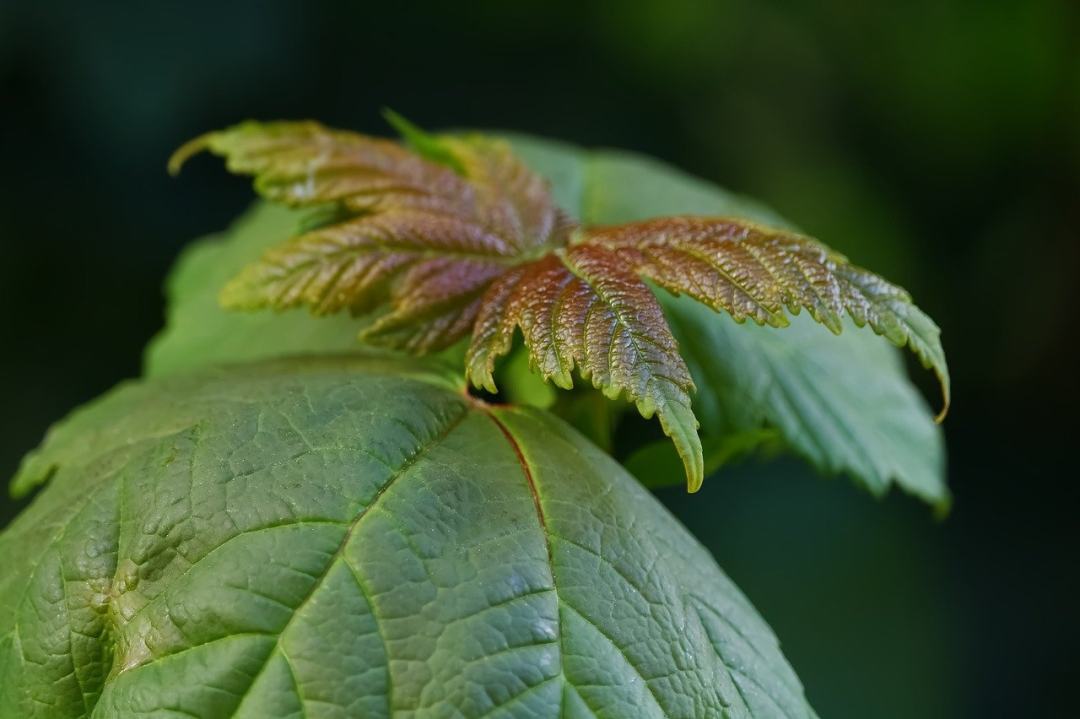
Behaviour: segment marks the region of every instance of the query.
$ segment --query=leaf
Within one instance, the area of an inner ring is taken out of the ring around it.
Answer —
[[[738,323],[750,318],[758,324],[785,328],[789,323],[783,309],[797,315],[802,308],[835,334],[840,334],[845,310],[858,327],[867,325],[900,347],[909,346],[925,367],[933,369],[941,384],[945,403],[937,419],[941,420],[947,412],[950,399],[948,372],[937,326],[913,304],[908,293],[865,270],[849,264],[847,259],[808,237],[785,230],[765,227],[734,218],[687,216],[649,220],[615,226],[591,228],[579,242],[609,249],[640,274],[676,295],[684,293],[714,309],[727,311]]]
[[[396,112],[388,108],[384,108],[383,115],[386,120],[399,134],[408,147],[422,157],[435,163],[448,167],[460,175],[466,175],[465,169],[461,162],[449,148],[437,137],[426,132]]]
[[[575,246],[559,256],[551,255],[506,273],[487,294],[466,358],[466,374],[474,384],[496,391],[492,374],[496,358],[509,352],[516,326],[522,330],[533,364],[541,376],[566,389],[572,387],[571,373],[575,369],[613,400],[625,391],[646,418],[657,415],[666,434],[671,437],[685,466],[689,492],[697,491],[703,478],[702,453],[688,394],[695,388],[655,297],[640,279],[622,267],[619,257],[598,247]]]
[[[695,407],[706,440],[765,427],[775,427],[792,450],[828,474],[847,473],[875,495],[884,495],[892,482],[945,512],[951,501],[944,479],[944,442],[925,402],[908,382],[900,357],[883,341],[869,333],[858,331],[849,320],[844,334],[836,337],[804,316],[795,318],[787,329],[771,332],[750,324],[739,325],[684,297],[664,302],[666,313],[697,384],[717,389],[696,395]]]
[[[838,334],[844,312],[898,344],[908,344],[940,377],[948,407],[948,378],[937,329],[902,290],[857,267],[811,238],[730,217],[667,217],[614,226],[576,226],[557,209],[543,179],[514,156],[506,142],[477,135],[432,137],[392,115],[418,154],[388,147],[385,141],[305,123],[246,124],[206,136],[181,149],[171,165],[175,170],[193,152],[205,148],[225,156],[231,170],[255,175],[257,188],[267,197],[296,204],[337,203],[325,222],[269,251],[228,285],[221,296],[227,306],[244,309],[309,307],[314,313],[373,313],[360,335],[366,342],[417,353],[445,349],[471,333],[466,372],[475,385],[494,391],[494,361],[509,351],[516,327],[522,330],[531,362],[544,377],[567,389],[575,370],[612,398],[624,393],[646,418],[656,414],[684,462],[688,486],[694,492],[703,481],[703,454],[688,394],[695,388],[657,303],[642,278],[730,313],[736,319],[781,326],[802,309]]]
[[[944,442],[940,428],[932,423],[930,410],[908,380],[901,360],[890,346],[872,334],[852,328],[835,337],[805,317],[794,318],[790,327],[778,330],[749,323],[740,326],[685,298],[660,297],[698,389],[693,405],[701,424],[706,468],[717,463],[716,450],[729,435],[775,427],[790,448],[825,473],[845,473],[877,495],[894,483],[944,510],[951,500],[945,482]],[[557,179],[553,193],[563,206],[589,224],[616,224],[668,214],[739,215],[760,223],[792,229],[789,224],[768,209],[643,156],[617,151],[587,151],[563,143],[512,135],[515,151],[538,171]],[[657,475],[663,470],[650,468],[646,482],[665,484]]]
[[[265,253],[261,262],[247,268],[224,288],[220,298],[225,306],[237,309],[271,308],[281,310],[306,305],[316,314],[330,314],[348,310],[359,314],[379,306],[389,294],[394,309],[361,332],[361,337],[378,345],[404,325],[435,324],[437,328],[418,328],[407,339],[389,343],[419,352],[444,349],[466,335],[476,314],[478,297],[502,270],[500,240],[475,226],[467,226],[448,216],[406,209],[396,209],[369,215],[362,215],[303,234]]]
[[[54,479],[0,538],[0,715],[52,719],[185,715],[205,717],[416,716],[812,717],[802,689],[768,627],[700,545],[624,470],[567,426],[541,411],[484,406],[423,371],[428,361],[398,362],[377,358],[322,357],[197,371],[122,386],[55,428],[18,481],[48,468]]]
[[[501,390],[511,404],[535,407],[542,409],[551,409],[560,398],[555,389],[534,371],[529,365],[528,353],[519,347],[517,351],[512,351],[508,360],[503,364],[501,375],[497,381],[501,386]]]
[[[346,314],[332,315],[313,323],[304,312],[242,313],[223,311],[216,298],[226,282],[269,248],[286,239],[303,223],[305,213],[269,204],[259,204],[247,212],[226,233],[196,241],[185,250],[173,270],[166,285],[167,303],[166,327],[148,346],[144,359],[144,373],[150,377],[164,376],[208,366],[306,354],[352,353],[358,351],[357,334],[370,323],[370,318],[357,318]],[[460,356],[456,356],[452,372],[460,382]]]
[[[207,150],[226,157],[229,171],[256,176],[256,191],[272,200],[299,207],[340,201],[347,210],[358,212],[376,209],[400,208],[445,210],[456,216],[473,216],[479,212],[475,189],[450,169],[424,160],[392,141],[328,129],[315,122],[288,122],[266,123],[246,122],[224,131],[207,133],[185,144],[169,160],[169,172],[175,175],[192,155]]]
[[[561,245],[565,238],[561,230],[568,230],[574,224],[561,213],[550,194],[548,181],[525,165],[513,152],[508,141],[478,133],[459,135],[433,135],[425,132],[395,112],[387,110],[383,113],[393,127],[398,130],[409,147],[426,159],[449,168],[466,179],[476,191],[484,207],[493,208],[485,215],[496,233],[511,238],[514,246],[521,250],[548,241]]]
[[[338,202],[340,216],[271,250],[227,285],[220,298],[225,306],[236,309],[310,307],[317,315],[348,311],[358,314],[381,307],[387,312],[363,332],[364,340],[420,353],[447,348],[469,332],[484,290],[512,259],[536,245],[559,241],[563,227],[542,180],[528,170],[513,156],[505,142],[478,137],[448,139],[446,149],[469,176],[469,181],[388,141],[326,129],[314,123],[244,124],[225,131],[206,135],[181,148],[169,165],[175,173],[189,155],[204,148],[227,156],[230,170],[256,175],[256,188],[268,198],[298,205]]]

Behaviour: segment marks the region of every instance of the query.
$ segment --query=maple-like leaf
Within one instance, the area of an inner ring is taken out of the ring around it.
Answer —
[[[495,359],[509,352],[515,328],[520,326],[534,369],[560,387],[571,388],[574,368],[612,399],[626,392],[646,419],[656,413],[666,434],[673,440],[684,463],[691,492],[699,488],[704,474],[702,450],[689,398],[695,387],[654,294],[617,254],[599,246],[577,244],[506,272],[485,295],[466,358],[466,371],[473,383],[495,392],[493,373]]]
[[[785,313],[806,312],[838,334],[844,314],[913,352],[939,376],[947,408],[950,382],[937,328],[903,290],[856,266],[812,238],[730,217],[667,217],[616,226],[579,227],[555,206],[544,180],[513,155],[507,142],[476,135],[429,136],[395,115],[390,117],[410,146],[305,122],[246,123],[202,136],[182,147],[169,162],[174,174],[188,157],[204,149],[225,157],[230,171],[255,177],[255,190],[269,199],[293,206],[329,206],[322,223],[269,251],[223,288],[222,304],[238,309],[309,307],[316,315],[345,311],[372,316],[361,335],[362,340],[419,354],[445,348],[470,335],[465,372],[473,385],[497,392],[493,376],[496,360],[510,351],[515,333],[520,329],[534,371],[560,387],[571,388],[575,372],[612,398],[625,394],[646,418],[656,415],[684,461],[689,489],[694,492],[703,480],[702,451],[690,397],[695,387],[648,280],[673,293],[687,295],[738,320],[781,327],[788,323]]]
[[[726,311],[739,323],[748,318],[762,325],[781,327],[790,324],[783,310],[796,314],[805,308],[815,320],[840,335],[845,311],[859,327],[867,325],[899,346],[908,346],[925,367],[934,371],[943,389],[945,404],[937,419],[943,419],[949,403],[949,378],[938,327],[915,305],[906,291],[857,266],[814,239],[788,231],[764,227],[745,220],[719,217],[673,217],[588,229],[581,241],[617,252],[623,263],[676,295],[686,294],[716,310]]]

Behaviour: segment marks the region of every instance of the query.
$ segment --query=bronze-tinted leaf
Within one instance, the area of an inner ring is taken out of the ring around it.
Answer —
[[[545,180],[528,169],[512,152],[506,141],[473,134],[466,136],[450,136],[439,138],[444,146],[458,159],[465,177],[475,184],[481,196],[481,205],[488,209],[487,222],[518,249],[524,251],[548,241],[565,222],[553,202]]]
[[[423,260],[411,266],[394,288],[389,310],[361,333],[361,338],[370,343],[421,353],[445,349],[470,333],[484,292],[493,280],[506,271],[507,266],[489,261],[443,257]]]
[[[174,175],[191,156],[205,150],[224,157],[230,172],[255,176],[256,190],[266,198],[294,206],[302,206],[338,202],[355,211],[404,206],[446,211],[455,216],[476,216],[476,189],[450,169],[424,160],[392,141],[329,129],[315,122],[247,122],[225,130],[208,133],[185,144],[170,159],[169,168]]]
[[[507,265],[538,246],[564,244],[570,228],[551,201],[545,181],[527,169],[503,142],[476,136],[440,139],[424,136],[424,142],[437,142],[446,156],[456,158],[451,167],[432,162],[389,141],[325,128],[313,122],[246,124],[202,136],[181,148],[169,164],[175,173],[189,156],[204,149],[226,156],[229,170],[256,176],[256,188],[268,198],[292,205],[334,205],[319,226],[270,251],[223,289],[222,300],[227,307],[243,309],[308,307],[317,314],[378,311],[380,315],[364,333],[364,340],[421,353],[449,346],[469,332],[483,290]]]
[[[280,310],[305,305],[318,315],[347,310],[358,312],[370,310],[389,300],[392,281],[425,261],[462,262],[470,266],[490,267],[509,261],[502,240],[482,228],[443,214],[404,208],[355,217],[302,234],[267,252],[260,261],[248,267],[223,290],[222,301],[228,307],[239,309],[271,308]],[[422,301],[417,295],[422,291],[414,281],[409,289],[400,291],[414,304]],[[461,287],[461,294],[472,292],[473,287]],[[447,288],[439,287],[441,297]]]
[[[554,205],[545,180],[528,169],[504,142],[478,135],[432,136],[391,114],[412,150],[389,141],[325,128],[313,122],[248,123],[202,136],[181,148],[169,164],[174,173],[190,155],[205,149],[225,157],[230,170],[254,176],[257,190],[270,199],[290,205],[323,207],[318,224],[267,253],[222,290],[223,304],[240,309],[309,307],[316,315],[344,311],[373,314],[361,337],[368,342],[419,353],[445,348],[472,333],[465,371],[474,384],[496,392],[493,375],[496,360],[510,350],[515,332],[520,328],[533,366],[547,380],[569,389],[575,371],[612,398],[625,394],[646,418],[655,414],[679,451],[692,492],[700,486],[703,473],[702,451],[689,395],[695,388],[655,296],[643,280],[650,280],[676,294],[686,294],[735,318],[780,327],[802,309],[835,332],[840,332],[844,312],[899,345],[908,345],[940,378],[948,407],[948,375],[937,328],[902,290],[855,266],[812,238],[731,218],[669,217],[621,225],[579,229]]]
[[[575,239],[579,247],[598,246],[617,252],[627,266],[675,294],[686,294],[715,309],[729,312],[739,323],[749,318],[760,324],[787,326],[784,308],[795,314],[805,308],[814,319],[838,334],[842,329],[842,314],[846,311],[860,327],[866,324],[899,346],[908,346],[927,368],[932,368],[940,381],[945,402],[940,417],[944,417],[951,396],[947,368],[938,329],[912,302],[908,293],[867,271],[849,264],[848,259],[809,237],[733,218],[693,217],[671,217],[613,226],[588,228]]]
[[[422,157],[451,169],[469,180],[479,195],[486,221],[499,235],[506,237],[518,250],[525,251],[553,240],[552,244],[561,244],[572,224],[553,202],[547,180],[531,170],[512,150],[507,141],[475,133],[464,135],[431,135],[393,111],[387,109],[383,114],[393,127],[398,130],[409,147]]]
[[[563,387],[571,387],[574,369],[613,399],[625,393],[646,419],[655,413],[683,459],[690,491],[697,491],[703,478],[703,460],[689,395],[695,388],[654,295],[636,275],[623,265],[619,256],[601,247],[580,245],[509,271],[490,288],[481,305],[467,359],[467,373],[474,384],[495,391],[492,373],[496,359],[510,350],[515,328],[520,328],[534,368],[544,377]]]

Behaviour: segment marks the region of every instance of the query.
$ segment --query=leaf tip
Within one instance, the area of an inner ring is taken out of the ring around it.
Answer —
[[[938,381],[941,396],[942,406],[934,418],[935,424],[941,424],[948,414],[951,406],[951,381],[948,368],[943,349],[938,341],[931,352],[916,352],[927,369],[931,369]]]
[[[841,317],[835,313],[829,313],[822,322],[834,336],[840,336],[843,332],[843,323]]]
[[[687,479],[687,493],[696,493],[702,486],[705,474],[703,448],[698,434],[694,430],[689,446],[680,446],[680,442],[676,442],[676,446],[683,461]],[[694,426],[698,424],[695,418]]]
[[[39,448],[26,455],[8,488],[8,494],[12,500],[24,499],[36,488],[49,482],[58,470],[60,465],[52,461]]]
[[[944,495],[932,503],[933,518],[937,521],[942,522],[948,518],[952,510],[953,500],[952,495],[947,492]]]
[[[939,376],[939,381],[941,385],[942,399],[942,406],[938,413],[934,416],[934,422],[939,425],[943,423],[949,412],[951,405],[951,391],[950,384],[947,378]]]
[[[550,376],[550,380],[558,387],[565,390],[572,390],[574,386],[573,378],[570,372],[563,369],[561,369]]]
[[[705,474],[703,448],[697,430],[700,424],[688,404],[671,402],[656,409],[663,431],[672,441],[685,469],[688,493],[695,493],[701,488]],[[637,409],[645,416],[640,400]]]
[[[384,107],[381,114],[387,122],[401,137],[404,142],[411,150],[425,159],[447,167],[459,175],[465,176],[465,168],[457,156],[439,138],[427,132],[391,108]]]
[[[466,365],[465,378],[467,384],[471,384],[475,388],[482,389],[492,394],[497,394],[498,390],[494,380],[492,368],[480,366]]]
[[[406,118],[391,108],[383,106],[380,113],[386,122],[401,135],[406,138],[411,134],[424,134],[420,129]]]
[[[687,464],[687,491],[691,494],[698,492],[702,485],[704,477],[703,460],[699,454],[697,465],[692,472],[691,467]]]
[[[210,146],[216,134],[212,132],[203,134],[190,140],[179,147],[170,157],[167,164],[167,170],[170,176],[176,177],[180,172],[184,164],[193,156],[207,150]]]

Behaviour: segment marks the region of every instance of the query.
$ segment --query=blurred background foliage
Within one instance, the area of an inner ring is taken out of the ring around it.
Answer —
[[[139,371],[141,347],[162,323],[161,279],[188,239],[223,227],[250,201],[249,187],[210,162],[194,163],[179,182],[164,175],[165,158],[185,138],[240,120],[309,117],[367,132],[385,133],[377,108],[387,104],[428,127],[496,127],[648,152],[736,191],[754,195],[854,259],[906,286],[941,326],[954,375],[956,405],[946,424],[955,507],[943,524],[916,502],[895,493],[879,504],[843,480],[820,480],[792,460],[742,464],[722,471],[695,497],[673,488],[660,495],[710,549],[773,625],[822,717],[1066,716],[1075,710],[1078,590],[1074,476],[1077,356],[1069,317],[1076,308],[1080,215],[1080,5],[1073,0],[916,0],[900,3],[817,0],[629,1],[481,0],[473,3],[0,0],[0,399],[0,473],[9,477],[21,457],[65,411]],[[19,506],[1,499],[0,522],[9,520]]]

